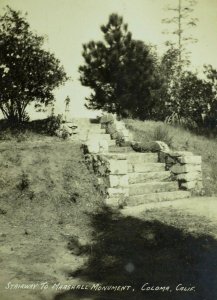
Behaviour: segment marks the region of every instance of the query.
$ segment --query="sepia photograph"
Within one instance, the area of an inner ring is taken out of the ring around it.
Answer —
[[[0,300],[217,300],[217,32],[217,0],[0,0]]]

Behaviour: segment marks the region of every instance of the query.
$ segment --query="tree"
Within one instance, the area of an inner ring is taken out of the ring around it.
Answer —
[[[169,118],[174,115],[179,119],[182,117],[181,112],[183,102],[181,98],[181,92],[182,88],[181,85],[182,79],[190,74],[184,74],[190,64],[189,56],[190,52],[186,50],[189,43],[192,43],[198,41],[190,35],[189,32],[190,28],[196,26],[198,19],[192,17],[192,13],[197,2],[194,0],[176,0],[177,5],[170,6],[166,7],[168,12],[172,12],[172,16],[162,20],[162,22],[167,24],[168,26],[171,25],[171,29],[164,33],[171,34],[176,37],[176,41],[174,42],[170,40],[165,42],[168,47],[166,52],[163,56],[161,65],[161,69],[164,79],[166,88],[165,99],[167,110],[167,115]]]
[[[198,1],[194,0],[177,0],[177,6],[168,6],[166,11],[171,11],[175,14],[168,18],[163,19],[162,22],[168,25],[173,25],[173,29],[165,32],[164,33],[175,35],[177,39],[175,43],[170,40],[166,42],[166,45],[173,49],[175,48],[177,51],[177,74],[181,76],[182,71],[185,66],[189,65],[190,61],[189,60],[189,56],[190,52],[187,49],[187,44],[198,42],[193,36],[189,34],[189,30],[197,25],[198,19],[191,16],[194,11],[194,7]]]
[[[179,78],[179,86],[176,85],[177,80],[172,80],[174,64],[172,60],[177,58],[177,51],[170,51],[164,57],[162,65],[165,69],[161,70],[165,77],[166,87],[164,91],[165,103],[165,112],[167,115],[167,120],[171,120],[175,123],[183,124],[189,127],[207,127],[214,128],[217,123],[217,71],[211,66],[205,66],[204,71],[204,78],[200,78],[196,72],[190,71],[182,72]]]
[[[153,116],[161,81],[158,80],[160,75],[157,69],[157,60],[150,46],[145,45],[142,41],[134,40],[131,33],[128,30],[128,25],[123,22],[123,18],[115,14],[111,14],[108,23],[104,26],[100,26],[104,36],[104,42],[99,41],[97,42],[91,41],[83,46],[83,56],[86,63],[79,67],[81,85],[90,87],[93,91],[89,97],[85,99],[88,101],[86,106],[90,109],[101,109],[108,112],[116,113],[121,116],[126,116],[137,117],[141,119],[150,118]]]
[[[21,16],[21,12],[14,10],[7,6],[5,14],[0,17],[0,108],[4,116],[12,122],[21,122],[25,120],[27,116],[26,109],[29,104],[33,102],[38,109],[43,105],[47,106],[54,101],[53,90],[65,82],[68,78],[62,66],[60,66],[60,61],[51,53],[43,49],[44,37],[39,36],[31,31],[25,16]]]

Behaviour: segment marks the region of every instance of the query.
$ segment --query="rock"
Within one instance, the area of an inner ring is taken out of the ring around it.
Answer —
[[[100,140],[99,143],[99,152],[108,152],[109,146],[108,141],[106,140]]]
[[[169,152],[170,151],[169,147],[165,142],[159,141],[154,141],[151,146],[152,150],[152,151],[156,152],[154,151],[158,152],[159,151],[165,152]]]
[[[173,165],[170,170],[175,174],[187,173],[191,172],[200,171],[201,173],[201,165],[191,165],[189,164],[181,165],[175,164],[177,165]]]
[[[154,142],[138,143],[132,142],[132,144],[131,145],[134,150],[138,152],[161,152],[166,153],[170,151],[169,147],[163,142],[159,141],[152,141]]]
[[[123,196],[127,196],[125,197],[129,196],[129,190],[128,188],[121,187],[117,188],[108,188],[108,192],[107,190],[109,197],[114,198],[118,197],[122,195]]]
[[[201,164],[202,161],[201,156],[189,155],[191,156],[182,156],[178,158],[178,161],[183,164],[199,164],[197,165]]]
[[[178,174],[176,178],[178,178],[176,179],[182,181],[186,182],[193,181],[197,179],[202,179],[202,175],[201,172],[190,172],[192,173],[188,173]]]
[[[169,151],[168,154],[172,157],[177,157],[186,156],[190,156],[194,154],[192,152],[184,151],[176,151],[172,152],[174,151]]]
[[[119,175],[123,174],[127,174],[128,172],[128,165],[127,160],[116,160],[110,159],[109,162],[109,170],[111,175],[114,174],[119,174]]]
[[[100,119],[100,123],[102,124],[113,123],[114,121],[114,117],[110,114],[106,114],[108,115],[103,115]]]
[[[128,187],[128,175],[109,175],[109,179],[110,187],[115,187],[119,186],[124,187]]]

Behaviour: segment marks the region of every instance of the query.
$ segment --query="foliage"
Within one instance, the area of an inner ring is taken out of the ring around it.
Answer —
[[[20,181],[18,185],[17,184],[17,188],[21,191],[26,190],[28,187],[29,189],[30,182],[29,175],[27,173],[23,172],[22,171],[22,175],[20,177]]]
[[[172,12],[172,16],[169,17],[162,20],[162,22],[168,25],[172,25],[172,29],[168,30],[164,33],[175,35],[177,40],[175,43],[170,40],[165,43],[170,48],[175,48],[177,51],[177,69],[178,75],[181,75],[184,67],[185,66],[190,64],[189,57],[189,51],[186,50],[188,42],[193,43],[197,42],[197,39],[188,33],[190,28],[197,26],[198,19],[191,16],[194,11],[194,7],[198,2],[194,0],[176,0],[177,5],[173,6],[168,6],[167,9],[168,12]]]
[[[212,90],[212,97],[209,98],[209,102],[207,103],[207,107],[204,118],[204,123],[205,127],[212,129],[217,129],[217,70],[215,69],[210,65],[205,65],[204,68],[204,72],[206,76],[206,80]]]
[[[68,79],[65,72],[58,59],[51,53],[43,49],[44,37],[39,36],[30,30],[30,27],[25,17],[18,11],[16,11],[7,6],[5,14],[0,17],[0,91],[0,108],[4,116],[13,122],[21,122],[28,119],[26,108],[29,104],[33,102],[38,110],[44,105],[46,106],[54,101],[53,90]]]
[[[157,58],[151,47],[146,45],[142,41],[134,40],[130,31],[128,31],[128,25],[123,22],[123,18],[115,14],[111,14],[108,22],[105,26],[101,26],[101,30],[104,35],[104,41],[95,42],[93,41],[83,45],[83,56],[85,60],[85,64],[79,67],[81,85],[90,87],[94,92],[86,100],[88,109],[101,109],[107,112],[117,113],[118,116],[128,116],[137,117],[141,119],[150,118],[153,114],[155,108],[160,99],[160,94],[161,80],[159,71],[157,67]]]
[[[179,151],[189,151],[197,155],[202,155],[202,164],[203,182],[206,193],[206,195],[217,195],[217,187],[216,183],[217,173],[217,151],[216,153],[217,142],[216,138],[208,138],[207,133],[203,135],[201,130],[196,134],[189,130],[179,127],[171,126],[162,122],[148,121],[141,122],[143,121],[129,119],[125,119],[124,121],[133,134],[134,140],[135,140],[143,144],[150,142],[154,140],[153,136],[155,131],[157,127],[165,128],[169,135],[173,137],[172,142],[172,149]]]
[[[211,66],[205,66],[204,71],[204,78],[200,78],[196,72],[183,70],[179,75],[177,66],[178,62],[178,50],[172,47],[167,50],[167,51],[162,58],[161,67],[162,76],[164,79],[164,85],[161,91],[162,92],[162,96],[165,100],[165,106],[161,107],[163,116],[169,123],[183,125],[192,128],[207,126],[214,126],[216,123],[217,93],[217,71]],[[206,118],[206,123],[204,123],[204,118]]]
[[[164,142],[170,147],[172,147],[173,143],[173,136],[172,136],[168,127],[168,126],[161,127],[163,126],[160,125],[156,127],[153,132],[153,140],[156,141],[160,141]]]
[[[187,84],[186,79],[191,81],[192,86],[199,86],[199,80],[193,75],[187,74],[185,73],[187,68],[190,64],[189,56],[190,52],[186,49],[188,44],[198,41],[189,34],[189,29],[197,25],[198,19],[193,17],[192,14],[197,1],[193,0],[177,0],[175,5],[167,7],[167,10],[169,17],[161,21],[167,24],[169,29],[166,33],[171,34],[176,37],[176,41],[170,40],[166,42],[168,48],[162,59],[161,67],[161,71],[163,75],[165,84],[165,88],[162,92],[164,96],[167,115],[163,117],[169,117],[171,120],[175,118],[177,123],[181,124],[181,120],[192,119],[192,116],[186,118],[186,114],[183,115],[183,109],[186,111],[191,110],[192,103],[192,99],[195,99],[195,90],[192,92],[194,95],[188,93],[191,103],[189,103],[188,108],[183,107],[183,101],[186,102],[186,98],[182,99],[183,95],[184,87]]]
[[[46,119],[46,121],[44,129],[45,132],[50,135],[55,135],[56,130],[59,129],[62,121],[62,116],[60,115],[56,116],[51,116]]]

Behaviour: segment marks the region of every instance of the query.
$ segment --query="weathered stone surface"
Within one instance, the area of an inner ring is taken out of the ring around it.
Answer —
[[[187,190],[194,190],[199,192],[201,191],[203,187],[202,180],[194,180],[196,181],[185,182],[181,184],[181,188],[183,188]]]
[[[178,188],[178,183],[174,181],[162,182],[157,182],[153,181],[151,182],[141,183],[135,184],[131,184],[129,187],[129,194],[130,196],[147,194],[150,193],[156,193],[163,192],[176,191]]]
[[[129,196],[129,189],[127,188],[114,188],[110,187],[110,189],[109,187],[107,191],[109,196],[109,197],[113,198],[114,197],[118,197],[122,195],[123,196],[127,196],[125,197]]]
[[[201,156],[189,155],[191,156],[182,156],[178,158],[178,161],[183,164],[201,164],[202,161]]]
[[[101,124],[106,123],[113,123],[114,121],[114,116],[110,114],[105,114],[107,115],[103,115],[100,119],[100,122]]]
[[[127,129],[123,129],[122,132],[124,137],[128,136],[127,137],[130,135],[129,134],[129,130]]]
[[[185,190],[190,190],[195,188],[197,184],[197,181],[189,181],[191,182],[186,182],[181,184],[181,187],[187,189]]]
[[[177,165],[173,165],[170,170],[175,174],[186,173],[190,172],[201,171],[201,165],[192,165],[188,164],[182,165],[175,164]]]
[[[127,152],[126,154],[124,153],[107,153],[103,155],[108,159],[122,160],[126,160],[127,158]]]
[[[178,199],[189,198],[191,194],[190,193],[189,191],[182,191],[178,190],[180,191],[167,192],[153,193],[141,195],[130,196],[128,200],[127,201],[127,205],[133,206],[148,203],[155,202],[168,201],[172,201]]]
[[[118,208],[120,204],[119,203],[119,199],[117,198],[109,198],[105,199],[105,205],[109,207],[116,208]]]
[[[166,152],[161,152],[161,150],[158,154],[158,160],[160,163],[164,163],[167,156],[168,156]]]
[[[100,140],[99,143],[99,152],[108,152],[108,149],[109,145],[107,140]]]
[[[87,152],[90,153],[99,153],[100,149],[99,145],[99,141],[94,139],[91,139],[86,142]]]
[[[115,124],[108,124],[106,130],[107,133],[110,134],[115,134],[113,133],[117,132],[117,130]]]
[[[123,195],[119,195],[118,197],[110,197],[106,199],[105,200],[105,205],[109,206],[110,207],[116,209],[121,207],[122,205],[122,207],[126,205],[126,201],[127,197]]]
[[[129,183],[139,183],[151,181],[161,181],[170,180],[170,172],[168,171],[162,171],[158,172],[154,172],[138,173],[130,173],[129,176]]]
[[[154,141],[152,142],[141,143],[135,142],[137,143],[132,142],[132,147],[135,151],[140,152],[158,152],[162,151],[165,152],[169,151],[169,147],[163,142],[158,141]]]
[[[150,172],[165,171],[165,164],[161,163],[128,163],[128,172],[137,172],[139,173]]]
[[[202,177],[202,173],[200,172],[189,172],[191,173],[186,173],[178,174],[176,178],[181,181],[190,182],[188,181],[193,181],[197,179],[201,179]]]
[[[109,159],[109,167],[111,176],[113,174],[127,174],[128,170],[128,167],[127,160],[117,160]]]
[[[184,155],[187,156],[193,155],[193,153],[188,151],[173,151],[175,152],[171,151],[167,153],[172,157],[179,157]]]
[[[128,187],[128,175],[109,175],[109,181],[110,187]]]
[[[165,142],[159,141],[155,141],[154,140],[153,145],[152,147],[156,149],[156,151],[170,152],[168,151],[170,151],[169,147]]]
[[[121,121],[116,121],[115,119],[114,123],[116,127],[117,131],[120,131],[118,130],[123,131],[121,130],[125,129],[125,124]]]

